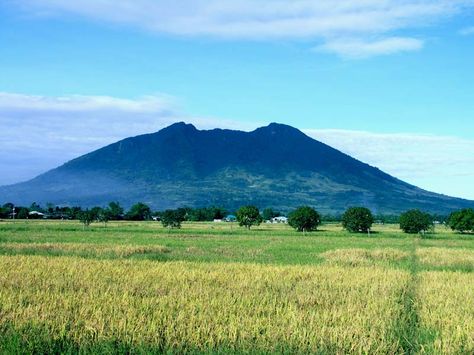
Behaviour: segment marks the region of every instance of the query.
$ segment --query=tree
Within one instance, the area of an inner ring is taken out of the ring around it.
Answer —
[[[262,213],[263,220],[271,220],[272,218],[280,216],[280,213],[275,211],[271,208],[265,208]]]
[[[365,233],[369,232],[371,227],[374,222],[374,218],[370,210],[364,207],[351,207],[346,210],[342,217],[342,226],[347,230],[354,233],[361,232]]]
[[[151,217],[151,212],[150,207],[145,204],[140,202],[132,206],[128,212],[127,211],[126,218],[129,220],[141,221],[150,219]]]
[[[417,209],[413,209],[415,210],[410,210],[404,213],[400,217],[400,228],[406,233],[410,233],[414,234],[419,233],[423,233],[433,230],[433,224],[432,217],[427,213],[425,213]]]
[[[104,227],[106,227],[109,220],[111,220],[112,214],[111,210],[108,208],[104,209],[102,209],[98,212],[97,219],[98,221],[103,223],[104,225]]]
[[[254,225],[258,225],[262,222],[262,218],[260,214],[259,210],[256,206],[252,206],[250,205],[248,206],[244,206],[240,208],[239,209],[236,213],[236,217],[238,222],[240,226],[244,226],[248,229],[249,229]]]
[[[181,224],[185,219],[185,215],[184,215],[182,210],[178,209],[179,210],[167,210],[162,213],[161,214],[161,222],[164,227],[167,227],[171,229],[176,228],[178,229],[181,228]]]
[[[118,220],[123,219],[124,210],[123,209],[120,205],[119,202],[114,202],[114,201],[109,203],[108,208],[110,215],[110,219],[113,220]]]
[[[80,212],[78,216],[80,221],[83,225],[83,228],[88,227],[89,227],[91,223],[95,220],[95,217],[94,212],[93,212],[88,209],[85,210]]]
[[[299,232],[304,232],[310,231],[317,230],[318,225],[320,224],[321,220],[320,214],[313,208],[309,206],[302,206],[291,212],[288,216],[288,224],[294,228]]]
[[[461,233],[470,232],[474,232],[474,210],[469,208],[470,209],[465,209],[458,211],[453,212],[449,217],[447,223],[450,228]]]

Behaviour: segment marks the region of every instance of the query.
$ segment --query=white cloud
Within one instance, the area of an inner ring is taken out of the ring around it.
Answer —
[[[339,39],[328,42],[326,44],[316,47],[314,50],[322,52],[326,52],[335,53],[346,58],[360,59],[380,55],[384,55],[393,54],[399,52],[420,50],[423,46],[423,41],[417,39],[411,38],[392,37],[369,42],[357,39]]]
[[[336,39],[313,49],[316,51],[334,53],[347,58],[360,59],[380,55],[384,55],[393,54],[399,52],[420,50],[424,45],[423,41],[413,38],[392,37],[374,41],[365,41],[357,39]]]
[[[463,29],[459,32],[460,34],[466,36],[470,35],[474,35],[474,26],[470,27],[468,27]]]
[[[152,32],[186,36],[207,36],[231,39],[307,39],[319,42],[330,51],[346,55],[348,51],[376,55],[421,48],[421,41],[410,38],[396,38],[393,32],[417,29],[455,15],[474,5],[474,0],[286,0],[235,0],[231,1],[213,0],[83,0],[79,1],[59,0],[13,0],[33,13],[54,15],[73,14],[96,20],[138,27]],[[352,38],[353,43],[344,45],[349,49],[342,48],[344,38]],[[379,38],[376,42],[370,42],[373,37]]]
[[[474,152],[474,140],[455,137],[415,134],[409,133],[387,134],[359,131],[335,130],[321,130],[309,129],[303,131],[312,137],[371,165],[375,166],[392,175],[413,184],[432,191],[460,197],[474,199]]]
[[[188,117],[180,113],[174,99],[163,95],[147,96],[133,100],[102,96],[70,96],[56,97],[34,96],[5,93],[0,93],[0,181],[0,185],[26,180],[76,157],[127,137],[154,132],[177,121],[185,121],[193,123],[199,128],[242,128],[242,124],[227,120],[207,118]]]

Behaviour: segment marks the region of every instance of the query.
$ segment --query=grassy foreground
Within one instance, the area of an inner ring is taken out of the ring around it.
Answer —
[[[303,236],[282,225],[264,225],[249,232],[229,224],[202,223],[186,224],[178,231],[168,231],[155,222],[134,223],[114,222],[105,227],[96,224],[84,231],[78,222],[0,222],[0,353],[97,353],[134,353],[157,352],[186,353],[364,353],[388,354],[403,353],[474,354],[474,236],[453,234],[441,227],[428,239],[404,235],[394,226],[377,226],[371,236],[346,234],[339,225],[325,225],[320,230]]]

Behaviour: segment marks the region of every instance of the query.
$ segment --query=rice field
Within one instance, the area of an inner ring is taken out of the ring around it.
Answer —
[[[474,235],[456,235],[442,227],[426,239],[402,234],[395,225],[377,226],[371,236],[349,234],[336,224],[324,225],[318,233],[298,234],[285,225],[262,225],[249,231],[227,223],[188,223],[180,230],[167,230],[155,222],[112,222],[106,227],[96,224],[85,230],[77,222],[26,221],[2,221],[0,228],[0,353],[226,353],[407,354],[474,354]]]

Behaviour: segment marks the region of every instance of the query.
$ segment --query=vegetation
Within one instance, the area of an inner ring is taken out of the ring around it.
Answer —
[[[134,204],[127,213],[127,214],[126,218],[130,220],[140,221],[147,220],[151,219],[151,211],[150,207],[145,204],[140,202],[141,203]]]
[[[359,236],[355,238],[338,224],[321,225],[319,233],[309,233],[303,238],[287,225],[264,224],[250,230],[233,228],[233,223],[183,223],[181,229],[169,231],[156,222],[110,221],[107,229],[97,223],[84,230],[79,222],[66,221],[0,221],[0,352],[11,353],[362,353],[380,354],[415,353],[472,354],[474,349],[474,238],[459,235],[441,226],[430,239],[402,235],[397,225],[374,225],[375,237]]]
[[[314,208],[307,206],[303,206],[298,208],[289,214],[288,220],[288,224],[299,232],[308,232],[316,230],[318,226],[321,222],[321,218],[318,212]]]
[[[342,224],[345,229],[351,232],[363,232],[365,233],[369,232],[374,222],[374,218],[370,210],[366,208],[362,207],[351,207],[343,214],[342,219]]]
[[[185,216],[184,211],[176,210],[165,210],[161,215],[161,222],[164,227],[170,228],[174,228],[178,229],[181,228],[181,223],[185,220]]]
[[[81,223],[82,223],[84,227],[89,227],[90,224],[95,220],[97,216],[96,215],[93,211],[86,209],[79,214],[79,219]]]
[[[433,222],[432,217],[428,214],[416,209],[413,210],[410,210],[404,213],[400,217],[400,228],[406,233],[416,234],[417,233],[424,233],[433,230]]]
[[[238,222],[240,226],[243,226],[249,229],[253,226],[258,225],[262,222],[262,218],[261,216],[258,208],[250,205],[251,206],[244,206],[240,208],[239,209],[236,213],[236,217]]]
[[[464,209],[459,211],[453,212],[449,217],[448,221],[448,225],[451,229],[462,233],[469,232],[474,232],[474,209]]]

